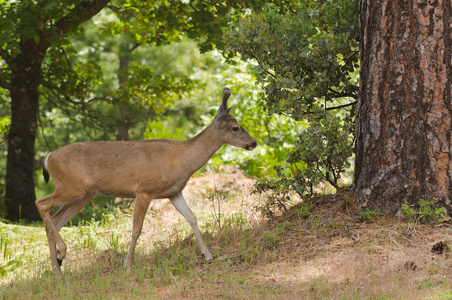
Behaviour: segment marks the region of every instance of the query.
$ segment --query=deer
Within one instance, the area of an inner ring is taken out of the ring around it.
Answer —
[[[144,218],[151,201],[155,199],[168,198],[179,213],[186,219],[193,231],[205,260],[210,262],[213,258],[199,230],[196,217],[187,204],[182,192],[190,177],[198,170],[225,144],[252,150],[257,146],[256,141],[241,127],[230,113],[233,107],[228,108],[227,102],[232,93],[231,89],[224,88],[222,94],[222,102],[211,124],[195,137],[184,141],[161,139],[130,141],[106,141],[80,142],[67,145],[50,152],[44,160],[43,174],[46,184],[51,177],[56,187],[53,193],[35,202],[44,222],[50,253],[50,259],[53,271],[57,276],[62,277],[61,267],[66,255],[67,247],[59,233],[60,229],[90,202],[96,193],[125,198],[136,198],[134,210],[131,240],[127,256],[124,262],[124,268],[130,273],[134,257],[134,251],[143,226]],[[50,216],[50,210],[59,205],[57,212]]]

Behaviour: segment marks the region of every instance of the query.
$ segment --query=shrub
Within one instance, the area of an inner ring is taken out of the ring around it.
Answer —
[[[289,167],[285,169],[281,166],[274,166],[279,179],[270,179],[266,178],[258,180],[254,188],[253,193],[259,193],[270,192],[266,194],[266,203],[258,209],[267,216],[271,216],[279,209],[286,209],[286,204],[290,199],[288,190],[292,189],[302,198],[313,194],[315,186],[321,182],[328,182],[338,190],[340,176],[350,164],[348,160],[352,153],[352,141],[351,139],[353,127],[350,121],[344,120],[330,113],[325,113],[324,118],[315,119],[310,122],[310,126],[298,136],[296,143],[292,150],[288,153],[286,161]]]

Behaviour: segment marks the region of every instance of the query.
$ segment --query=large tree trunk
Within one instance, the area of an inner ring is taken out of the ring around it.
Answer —
[[[353,188],[362,203],[377,208],[396,211],[402,203],[413,204],[422,198],[434,200],[441,206],[445,206],[451,214],[452,188],[451,129],[452,110],[451,105],[452,69],[452,2],[443,0],[433,1],[416,0],[407,1],[360,0],[361,52],[360,93],[356,118],[356,162]]]
[[[10,65],[12,74],[11,83],[12,89],[10,90],[11,102],[11,126],[9,131],[5,198],[8,211],[8,218],[13,221],[17,221],[18,219],[35,220],[39,219],[39,213],[34,203],[36,199],[34,189],[34,183],[33,179],[34,171],[34,145],[36,136],[39,92],[40,76],[41,65],[44,54],[39,52],[33,43],[28,43],[31,45],[24,45],[22,53],[13,59]]]

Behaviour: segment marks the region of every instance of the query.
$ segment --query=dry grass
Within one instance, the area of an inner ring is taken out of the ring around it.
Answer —
[[[315,204],[308,215],[303,213],[306,204],[295,204],[288,212],[274,220],[264,220],[252,209],[259,199],[248,194],[253,182],[237,170],[229,168],[218,174],[210,173],[189,182],[185,194],[190,206],[198,217],[201,229],[212,252],[217,257],[212,264],[204,264],[189,227],[166,200],[158,200],[149,211],[137,251],[133,274],[125,274],[121,266],[124,259],[131,228],[131,216],[128,211],[118,217],[109,229],[96,228],[109,234],[116,228],[122,230],[117,243],[110,242],[108,249],[100,251],[95,247],[72,247],[65,262],[65,274],[62,281],[55,279],[49,270],[37,276],[17,278],[0,286],[0,299],[31,298],[37,299],[60,298],[87,299],[168,299],[391,299],[452,299],[452,260],[449,249],[438,255],[432,252],[433,245],[439,241],[452,246],[452,230],[445,224],[435,226],[409,224],[400,220],[380,218],[373,223],[362,223],[356,218],[358,207],[352,195],[342,194],[318,196],[310,201]]]

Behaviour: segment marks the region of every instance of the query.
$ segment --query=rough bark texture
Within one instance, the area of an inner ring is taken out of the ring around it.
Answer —
[[[8,218],[14,222],[21,218],[29,220],[39,220],[39,213],[34,203],[36,199],[34,191],[34,183],[33,179],[34,171],[34,144],[36,133],[37,124],[38,102],[39,96],[38,89],[40,82],[40,75],[41,65],[44,54],[34,43],[24,43],[23,48],[27,49],[13,59],[10,64],[12,72],[10,96],[11,96],[11,125],[8,136],[8,146],[7,165],[5,198],[8,211]]]
[[[452,70],[451,66],[452,52],[452,1],[440,0],[430,1],[420,0],[404,1],[360,0],[361,50],[360,91],[356,120],[356,162],[353,188],[364,205],[369,205],[379,208],[396,211],[402,203],[413,204],[422,198],[435,200],[439,206],[445,206],[451,213],[452,187],[451,129],[452,110],[451,105]]]

